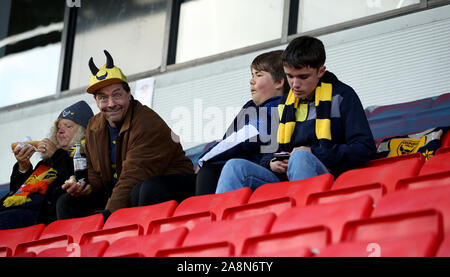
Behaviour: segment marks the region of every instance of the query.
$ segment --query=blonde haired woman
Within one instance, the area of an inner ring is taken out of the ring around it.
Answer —
[[[10,193],[0,200],[0,230],[25,227],[40,223],[48,224],[56,219],[56,201],[63,192],[61,186],[73,173],[73,156],[76,142],[84,142],[85,129],[93,113],[88,104],[82,100],[65,109],[61,112],[51,129],[49,137],[40,141],[37,147],[27,144],[21,144],[14,149],[14,154],[17,162],[14,166],[10,181]],[[30,159],[35,152],[41,152],[41,161],[33,168]]]

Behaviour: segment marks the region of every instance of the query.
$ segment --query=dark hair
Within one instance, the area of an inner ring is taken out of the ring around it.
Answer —
[[[127,82],[123,82],[121,83],[124,90],[129,93],[131,90],[129,84]],[[93,95],[95,99],[98,91],[98,90],[93,93]]]
[[[283,50],[276,50],[274,51],[268,52],[258,55],[253,61],[251,65],[251,69],[252,68],[259,71],[264,71],[270,73],[274,81],[277,82],[284,78],[284,84],[283,93],[288,93],[290,89],[286,76],[284,72],[283,65],[281,57],[282,57]]]
[[[323,43],[319,39],[309,36],[302,36],[298,37],[291,41],[283,53],[282,58],[282,62],[284,66],[288,66],[293,67],[299,69],[305,67],[309,67],[318,69],[325,64],[326,55]]]

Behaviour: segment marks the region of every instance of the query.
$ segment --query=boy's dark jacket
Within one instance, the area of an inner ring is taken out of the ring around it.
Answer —
[[[272,117],[271,108],[277,108],[281,97],[277,96],[267,100],[257,107],[253,101],[253,100],[248,101],[242,108],[229,127],[223,137],[225,139],[245,126],[252,125],[257,128],[261,135],[246,140],[206,161],[206,163],[217,164],[223,164],[230,159],[235,158],[239,158],[246,159],[253,162],[258,163],[263,155],[261,152],[261,146],[270,144],[270,137],[276,139],[276,129],[272,131],[275,132],[271,137],[271,126],[272,120],[276,120],[276,127],[278,123],[278,118],[275,113],[276,119]],[[220,142],[215,142],[199,156],[199,160],[216,146]],[[252,109],[256,111],[256,118],[247,115],[255,115],[254,113],[248,111]],[[267,110],[267,116],[262,114],[266,112]]]
[[[310,147],[313,154],[336,176],[349,169],[362,165],[374,157],[376,153],[376,146],[361,102],[354,90],[349,86],[338,80],[333,73],[327,71],[318,82],[331,83],[333,88],[332,95],[331,126],[331,146],[326,148],[319,146],[315,131],[315,112],[314,99],[309,103],[308,110],[308,118],[303,122],[296,122],[294,132],[291,138],[290,151],[295,147],[304,146]],[[261,166],[269,168],[270,160],[273,158],[273,154],[265,154],[260,161]],[[287,95],[280,100],[280,105],[286,101]],[[282,179],[286,179],[284,175]]]

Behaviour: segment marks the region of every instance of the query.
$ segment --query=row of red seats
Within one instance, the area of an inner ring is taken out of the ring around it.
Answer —
[[[367,246],[376,241],[383,255],[404,255],[421,256],[450,255],[446,238],[437,254],[437,249],[443,238],[450,230],[450,204],[447,200],[450,195],[450,173],[449,169],[450,148],[441,148],[435,156],[425,163],[421,153],[372,161],[365,167],[348,171],[334,181],[332,175],[327,174],[300,181],[267,184],[252,192],[247,188],[222,194],[191,197],[180,203],[171,201],[151,206],[121,209],[112,214],[104,224],[101,214],[79,219],[61,220],[45,226],[41,224],[21,229],[0,231],[0,256],[65,256],[69,255],[94,256],[155,256],[193,255],[208,256],[250,256],[257,255],[308,256],[312,255],[337,256],[345,252],[342,248],[367,256]],[[399,245],[410,245],[408,251],[399,252]]]

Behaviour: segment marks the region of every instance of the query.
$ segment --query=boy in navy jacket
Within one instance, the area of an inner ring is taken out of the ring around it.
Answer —
[[[289,92],[289,86],[284,73],[281,58],[283,50],[277,50],[258,55],[253,61],[250,67],[252,76],[250,80],[250,88],[252,99],[244,105],[227,130],[221,141],[213,144],[200,156],[197,171],[196,195],[210,194],[215,192],[217,183],[222,169],[225,163],[230,159],[235,158],[239,158],[258,163],[261,159],[264,153],[272,152],[276,149],[277,145],[272,131],[276,133],[276,128],[278,124],[278,116],[276,111],[281,97]],[[270,147],[276,148],[269,152]],[[270,127],[275,125],[275,131]],[[276,112],[272,115],[272,109]]]
[[[326,70],[325,63],[326,55],[322,41],[306,35],[295,39],[289,44],[282,56],[284,69],[291,89],[290,93],[281,99],[278,108],[280,119],[277,136],[278,148],[277,152],[288,156],[277,159],[278,154],[270,153],[263,156],[258,164],[240,159],[233,159],[227,162],[222,171],[216,192],[219,193],[233,190],[246,186],[254,190],[263,184],[289,180],[300,180],[331,172],[335,177],[347,170],[361,165],[373,158],[376,153],[376,149],[373,137],[361,103],[357,95],[351,87],[339,81],[334,74]]]

